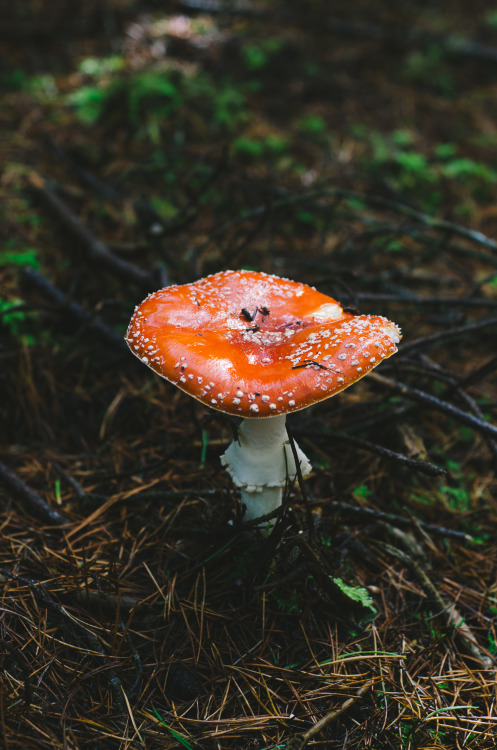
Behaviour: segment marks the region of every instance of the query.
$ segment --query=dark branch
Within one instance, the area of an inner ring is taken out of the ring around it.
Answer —
[[[25,502],[34,513],[43,520],[49,523],[60,525],[69,523],[68,519],[58,511],[52,508],[33,490],[27,485],[12,471],[2,463],[0,463],[0,481],[15,495],[21,500]]]
[[[414,388],[405,384],[380,375],[376,373],[370,373],[369,377],[378,383],[405,396],[410,399],[427,405],[436,410],[446,414],[451,417],[483,434],[490,435],[493,439],[497,438],[497,427],[467,413],[461,410],[449,403],[419,389]]]
[[[128,351],[127,346],[122,336],[106,325],[97,317],[93,315],[79,304],[68,297],[60,290],[53,285],[36,271],[32,269],[26,269],[24,275],[27,281],[32,284],[58,308],[66,313],[75,320],[101,337],[106,343],[111,345],[115,349],[124,352]]]
[[[335,432],[327,437],[331,438],[329,439],[342,441],[376,454],[390,459],[414,469],[430,476],[439,476],[447,474],[447,471],[443,468],[426,461],[414,459],[380,445],[375,444],[362,438],[355,437],[343,432]]]
[[[133,264],[118,257],[102,242],[93,236],[89,230],[82,224],[78,218],[63,202],[54,192],[40,175],[33,173],[30,178],[30,185],[42,199],[63,225],[78,242],[86,249],[87,255],[85,259],[97,262],[125,281],[130,281],[149,291],[158,287],[158,274],[146,271]]]
[[[399,347],[399,353],[402,355],[415,349],[449,338],[462,336],[487,327],[493,326],[497,326],[497,316],[484,319],[446,330],[443,330],[428,336],[419,338]]]

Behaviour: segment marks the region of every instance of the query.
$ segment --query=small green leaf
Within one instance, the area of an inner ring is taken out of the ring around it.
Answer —
[[[0,251],[0,266],[16,265],[25,267],[26,266],[38,270],[39,264],[36,250],[29,248],[18,248],[10,243],[6,243],[3,250]]]
[[[287,150],[289,146],[289,139],[285,137],[275,134],[269,134],[264,140],[264,144],[268,151],[275,153],[281,153]]]
[[[254,139],[245,137],[240,137],[235,139],[234,144],[234,148],[242,154],[249,156],[253,156],[257,157],[261,156],[264,150],[264,144],[259,140]]]
[[[247,69],[253,71],[260,70],[266,66],[268,62],[268,57],[264,50],[262,50],[259,46],[252,44],[247,44],[242,48],[242,53]]]
[[[405,129],[400,129],[393,132],[393,141],[397,146],[402,147],[407,146],[412,144],[414,140],[414,135],[412,131]]]
[[[434,151],[436,156],[442,159],[449,159],[454,157],[457,152],[457,148],[455,144],[449,143],[441,143],[436,146]]]
[[[354,489],[353,494],[354,497],[359,500],[366,500],[372,493],[371,489],[370,489],[365,485],[361,485]]]
[[[332,578],[333,581],[348,598],[355,602],[359,603],[364,607],[370,609],[374,614],[377,611],[373,603],[372,597],[369,594],[365,588],[358,586],[351,586],[347,584],[340,578]]]
[[[125,65],[125,61],[123,57],[119,56],[111,56],[106,58],[86,58],[80,62],[79,67],[80,71],[86,75],[91,76],[100,76],[111,73],[117,72],[123,69]]]
[[[314,215],[311,212],[307,211],[298,211],[296,214],[296,218],[301,222],[305,224],[313,224],[315,219]]]
[[[300,121],[298,125],[299,129],[303,132],[312,135],[317,135],[323,133],[326,129],[326,121],[321,116],[311,115],[305,115]]]
[[[17,337],[21,336],[22,325],[26,317],[25,311],[21,309],[20,310],[16,309],[24,305],[23,299],[15,298],[8,300],[2,300],[0,297],[0,322],[8,328],[12,336]]]

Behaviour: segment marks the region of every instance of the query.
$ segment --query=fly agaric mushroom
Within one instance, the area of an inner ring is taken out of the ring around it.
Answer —
[[[398,327],[383,317],[349,314],[333,299],[304,284],[254,271],[224,271],[187,285],[173,285],[153,293],[137,307],[130,323],[126,338],[131,351],[155,372],[211,408],[243,418],[237,436],[220,459],[241,492],[242,503],[246,506],[245,519],[250,520],[271,512],[282,503],[282,487],[297,474],[293,452],[290,448],[285,427],[286,415],[334,395],[360,379],[383,360],[396,352],[400,334]],[[296,447],[302,477],[311,471],[310,463],[300,449]]]

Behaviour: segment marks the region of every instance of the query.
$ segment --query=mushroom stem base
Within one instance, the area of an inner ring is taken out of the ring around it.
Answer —
[[[270,418],[256,419],[245,419],[238,428],[238,435],[221,458],[221,462],[231,476],[234,482],[241,490],[242,502],[247,508],[243,520],[251,520],[270,513],[282,504],[282,489],[288,481],[293,482],[297,473],[294,456],[289,444],[285,423],[285,414]],[[303,477],[311,471],[311,465],[301,450],[296,445],[297,457]],[[275,523],[270,521],[267,525],[269,529]]]
[[[262,492],[251,492],[246,489],[241,489],[241,502],[245,507],[245,512],[243,516],[243,521],[250,521],[270,513],[280,507],[282,503],[282,487],[266,487]],[[272,519],[266,523],[269,528],[273,526],[275,521]]]

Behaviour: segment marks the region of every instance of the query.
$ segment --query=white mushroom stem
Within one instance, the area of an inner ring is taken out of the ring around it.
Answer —
[[[221,458],[221,462],[230,475],[235,485],[241,488],[241,501],[246,508],[244,520],[252,520],[273,511],[282,504],[282,489],[288,481],[294,481],[297,471],[293,454],[285,427],[286,415],[281,415],[269,418],[245,419],[238,429],[238,439],[233,441]],[[302,477],[311,472],[310,462],[299,447],[295,445]]]

